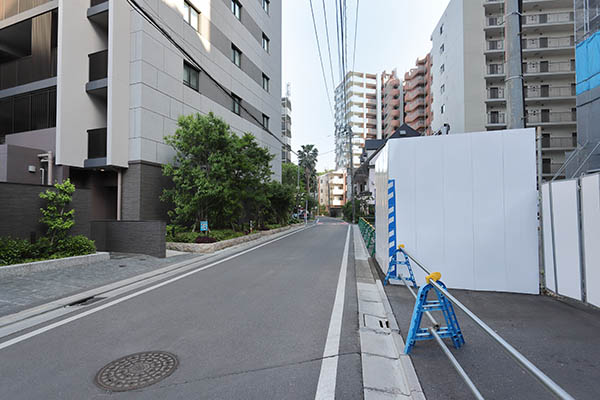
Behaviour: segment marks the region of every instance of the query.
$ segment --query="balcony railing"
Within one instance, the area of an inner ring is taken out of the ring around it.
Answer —
[[[504,25],[504,21],[502,16],[495,16],[491,17],[487,17],[486,20],[486,26],[489,27],[497,27],[502,26]]]
[[[108,50],[104,50],[93,54],[89,54],[89,81],[91,82],[96,80],[103,79],[107,77],[108,69]]]
[[[566,112],[548,112],[540,111],[538,112],[529,112],[526,117],[528,123],[532,124],[539,123],[555,123],[572,122],[576,122],[576,111]]]
[[[577,139],[574,137],[553,137],[544,136],[542,139],[542,148],[573,148],[577,147]]]
[[[6,89],[49,78],[57,76],[57,48],[52,48],[51,52],[50,67],[45,71],[43,71],[39,68],[34,68],[34,62],[32,56],[23,57],[16,60],[7,62],[0,64],[0,90]]]
[[[554,62],[544,61],[540,61],[523,63],[523,73],[527,74],[544,73],[575,72],[575,60],[571,61],[560,61]]]
[[[51,1],[52,0],[38,0],[34,1],[30,0],[4,0],[0,2],[0,21],[24,12],[35,7],[42,5]]]
[[[102,158],[106,157],[107,151],[107,130],[105,127],[100,129],[94,129],[88,131],[88,159]]]
[[[532,49],[550,49],[555,48],[574,47],[574,35],[569,37],[551,37],[553,38],[546,37],[534,38],[530,39],[530,38],[522,40],[522,46],[523,50]]]
[[[506,122],[506,117],[505,113],[495,112],[490,112],[492,113],[488,113],[488,124],[505,124]]]
[[[487,43],[487,50],[490,51],[499,50],[503,50],[504,48],[504,41],[502,40],[488,40]]]
[[[487,99],[493,100],[496,99],[504,99],[505,95],[504,94],[504,88],[488,88],[487,91]]]
[[[488,75],[503,75],[505,72],[504,68],[504,64],[491,64],[487,65],[487,71]]]
[[[556,86],[552,87],[548,86],[543,86],[539,87],[525,87],[525,98],[541,98],[564,97],[570,97],[576,95],[575,86]]]
[[[549,24],[564,23],[574,22],[574,12],[561,12],[559,13],[547,13],[528,15],[523,16],[522,22],[524,26],[531,25]]]
[[[559,171],[563,164],[561,163],[544,163],[542,167],[542,173],[545,174],[555,174]]]

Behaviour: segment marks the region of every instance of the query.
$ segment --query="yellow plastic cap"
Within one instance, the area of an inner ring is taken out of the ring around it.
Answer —
[[[404,247],[404,244],[400,244],[398,247],[399,250],[400,248],[404,249],[405,245]]]
[[[441,279],[441,273],[439,272],[434,272],[427,276],[426,277],[426,281],[429,285],[431,279],[432,280],[437,281]]]

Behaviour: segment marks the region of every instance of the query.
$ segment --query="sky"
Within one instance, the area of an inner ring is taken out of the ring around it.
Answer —
[[[285,94],[286,83],[291,83],[292,121],[292,149],[297,152],[303,144],[315,144],[319,151],[318,171],[335,168],[334,137],[334,124],[333,113],[329,104],[319,58],[309,0],[284,0],[283,4],[282,51],[282,89]],[[355,66],[356,71],[374,73],[396,69],[400,75],[414,67],[416,59],[425,56],[431,49],[430,35],[450,0],[359,0]],[[332,86],[323,5],[323,0],[312,0],[330,97],[333,103],[333,89],[340,83],[337,48],[335,0],[324,0],[326,9],[335,82]],[[348,57],[352,65],[357,0],[347,0],[348,30]]]

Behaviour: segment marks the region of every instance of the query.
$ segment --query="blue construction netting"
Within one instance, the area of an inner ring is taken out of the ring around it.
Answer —
[[[600,31],[596,32],[584,41],[578,44],[576,50],[576,75],[577,85],[576,92],[578,95],[594,88],[600,86]]]

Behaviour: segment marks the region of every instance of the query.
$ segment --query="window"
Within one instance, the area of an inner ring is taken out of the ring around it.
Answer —
[[[235,114],[240,115],[241,113],[241,98],[232,93],[231,98],[232,96],[232,110]]]
[[[241,67],[241,59],[242,53],[236,46],[232,44],[232,61],[236,66]]]
[[[440,35],[444,33],[443,32],[444,25],[442,25],[444,24],[440,25],[439,31]]]
[[[199,30],[199,12],[191,5],[186,1],[184,3],[184,20],[197,31]]]
[[[445,47],[443,43],[440,47],[440,54],[443,54],[445,49]]]
[[[239,20],[241,20],[241,9],[242,7],[239,1],[237,0],[231,0],[231,10],[235,17]]]
[[[263,126],[265,129],[269,129],[269,123],[270,119],[267,115],[263,114],[262,117],[262,122]]]
[[[270,79],[267,75],[263,74],[262,77],[262,86],[265,91],[269,92]]]
[[[270,51],[270,40],[263,32],[262,37],[262,46],[265,51],[268,52]]]
[[[444,114],[446,109],[445,106],[445,105],[444,103],[441,107],[441,114]]]
[[[270,8],[270,0],[262,0],[262,6],[264,11],[268,14],[269,14]]]
[[[440,67],[440,71],[442,74],[445,70],[445,64],[442,64]]]
[[[183,79],[183,84],[199,92],[199,71],[188,63],[184,62]]]
[[[442,84],[440,87],[440,92],[442,95],[445,91],[445,84]]]

